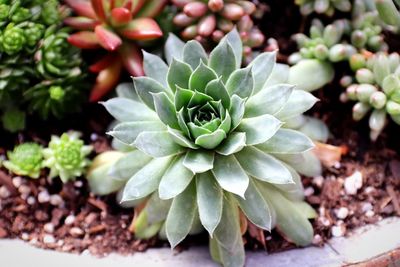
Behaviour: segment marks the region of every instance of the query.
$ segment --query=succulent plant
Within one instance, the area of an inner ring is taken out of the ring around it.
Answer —
[[[70,36],[68,40],[72,44],[83,49],[92,49],[103,48],[109,53],[92,65],[89,69],[93,72],[98,73],[96,83],[93,88],[90,98],[91,101],[97,101],[101,98],[117,85],[123,65],[132,76],[139,76],[143,75],[142,60],[138,42],[152,40],[162,36],[162,32],[156,21],[152,18],[160,12],[166,3],[166,0],[141,0],[137,1],[127,0],[122,1],[82,0],[66,0],[66,3],[74,10],[78,17],[70,17],[65,20],[66,24],[80,31]]]
[[[380,17],[386,24],[396,27],[398,29],[400,29],[400,10],[399,12],[400,5],[400,1],[398,0],[375,0],[376,7]]]
[[[352,5],[350,0],[295,0],[295,3],[300,6],[300,12],[305,16],[309,15],[314,12],[321,14],[325,14],[329,16],[335,15],[334,14],[336,9],[342,12],[347,12],[351,11],[351,9]]]
[[[64,183],[74,179],[82,175],[91,161],[86,157],[93,151],[91,146],[84,145],[84,142],[80,138],[80,134],[77,132],[63,133],[60,137],[56,136],[52,136],[50,141],[48,147],[43,150],[44,159],[44,166],[50,169],[49,179],[59,176]]]
[[[389,55],[382,53],[377,54],[355,55],[357,59],[357,64],[353,64],[356,70],[354,83],[348,81],[344,82],[347,86],[346,93],[342,95],[341,99],[345,101],[349,100],[358,102],[353,107],[353,119],[359,121],[372,111],[369,117],[369,124],[371,131],[370,136],[372,140],[376,140],[387,124],[387,117],[389,117],[396,123],[400,125],[400,56],[397,52]]]
[[[8,158],[9,159],[3,162],[3,166],[15,174],[23,176],[28,176],[35,179],[39,178],[40,172],[43,166],[43,157],[42,152],[43,148],[39,144],[33,143],[23,143],[23,144],[16,146],[13,151],[9,151],[7,154]]]
[[[261,46],[265,38],[261,31],[253,24],[252,16],[257,10],[256,5],[250,1],[244,0],[210,0],[206,1],[188,0],[173,0],[172,3],[178,8],[179,12],[173,19],[174,24],[180,28],[184,28],[181,32],[181,37],[186,40],[195,39],[204,44],[211,42],[215,44],[219,42],[224,36],[236,26],[239,32],[243,42],[245,55],[251,54],[251,48]]]
[[[145,207],[137,217],[141,223],[135,223],[135,234],[140,237],[149,237],[157,233],[165,235],[173,248],[190,233],[197,233],[203,226],[210,234],[210,251],[214,259],[226,266],[242,266],[244,262],[244,252],[239,217],[244,216],[260,228],[270,230],[276,226],[291,240],[301,246],[311,242],[314,233],[308,219],[316,215],[303,200],[303,191],[298,172],[306,165],[314,168],[315,164],[305,162],[314,144],[307,136],[297,131],[283,128],[283,122],[300,115],[317,101],[312,95],[287,84],[269,85],[268,79],[275,65],[275,53],[267,52],[260,54],[247,68],[240,68],[242,57],[242,44],[238,32],[234,30],[225,36],[209,56],[198,42],[193,40],[185,44],[172,34],[169,38],[165,48],[168,65],[156,56],[144,52],[144,69],[147,76],[134,78],[134,91],[127,91],[128,97],[117,97],[104,103],[105,107],[119,122],[108,134],[132,149],[107,170],[110,175],[126,183],[122,197],[122,202],[145,201]]]

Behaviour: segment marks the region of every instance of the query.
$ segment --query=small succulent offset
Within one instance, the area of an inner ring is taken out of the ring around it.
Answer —
[[[48,147],[43,150],[44,160],[44,166],[50,169],[49,179],[59,176],[63,182],[66,182],[82,175],[91,161],[86,157],[91,153],[93,147],[84,145],[84,143],[80,138],[80,134],[77,132],[63,133],[60,137],[56,136],[52,136],[50,141]]]
[[[358,62],[353,64],[353,68],[356,68],[355,83],[350,83],[341,99],[345,101],[350,100],[357,101],[353,108],[353,119],[357,121],[362,119],[372,110],[369,120],[369,124],[371,131],[370,136],[372,140],[376,140],[386,125],[388,116],[396,123],[400,125],[400,56],[397,52],[389,55],[381,53],[370,55],[354,55]]]
[[[210,233],[210,250],[213,258],[225,266],[243,266],[245,258],[241,230],[240,219],[245,217],[260,228],[270,230],[276,226],[291,240],[299,245],[309,245],[313,236],[313,230],[308,218],[315,216],[314,212],[303,200],[303,191],[299,176],[292,163],[302,158],[315,145],[308,137],[300,132],[282,127],[285,121],[300,115],[315,104],[315,97],[288,84],[269,85],[268,81],[275,65],[275,52],[263,52],[247,68],[240,68],[242,57],[242,42],[237,31],[233,30],[223,38],[216,48],[208,56],[199,42],[192,40],[185,44],[172,34],[166,42],[166,58],[169,66],[158,57],[144,52],[144,69],[147,76],[134,78],[134,91],[129,92],[131,98],[117,97],[104,103],[105,107],[119,122],[109,134],[121,143],[131,147],[130,151],[111,168],[114,175],[126,183],[122,197],[122,203],[145,200],[145,207],[137,217],[142,223],[136,224],[135,234],[140,237],[149,237],[159,232],[167,237],[173,248],[189,234],[196,233],[203,227]]]
[[[9,151],[7,154],[8,158],[9,159],[3,162],[3,166],[15,174],[23,176],[28,176],[35,179],[39,178],[40,172],[43,166],[43,157],[42,152],[43,148],[39,144],[33,143],[23,143],[23,144],[16,146],[13,151]]]
[[[79,31],[68,38],[70,43],[82,49],[92,49],[103,48],[109,52],[109,53],[90,67],[91,72],[98,73],[96,83],[93,88],[90,98],[91,101],[97,101],[100,99],[118,84],[123,65],[132,76],[139,76],[143,75],[142,61],[138,42],[156,39],[162,36],[162,32],[157,23],[152,17],[156,16],[163,8],[167,1],[165,0],[142,0],[134,1],[130,0],[116,1],[90,0],[66,0],[66,3],[74,10],[78,17],[70,17],[65,20],[66,24]]]
[[[173,0],[172,3],[181,11],[173,19],[174,24],[183,29],[181,32],[181,37],[186,40],[195,39],[204,44],[208,42],[217,43],[224,37],[226,33],[230,32],[235,26],[239,32],[244,45],[244,52],[246,55],[250,53],[252,48],[261,46],[264,42],[265,38],[261,31],[255,27],[251,16],[258,12],[256,5],[250,1],[244,0],[210,0],[206,1],[188,0]]]
[[[300,12],[305,16],[309,15],[314,12],[321,14],[325,14],[329,16],[335,15],[334,14],[336,9],[342,12],[347,12],[351,11],[351,6],[352,8],[351,1],[349,0],[295,0],[295,3],[300,6]]]

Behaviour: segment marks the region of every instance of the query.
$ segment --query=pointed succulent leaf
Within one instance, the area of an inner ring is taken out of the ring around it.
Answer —
[[[212,171],[218,183],[223,189],[227,191],[235,194],[243,198],[244,198],[244,194],[248,186],[249,182],[249,178],[235,157],[231,155],[229,156],[222,156],[216,154],[214,161],[214,167]]]
[[[197,68],[202,61],[204,64],[208,64],[208,57],[203,47],[199,42],[195,40],[190,40],[192,41],[187,42],[184,47],[183,50],[183,61],[188,64],[190,65],[193,70]]]
[[[185,157],[185,155],[180,155],[176,156],[164,174],[159,185],[159,197],[162,199],[170,199],[175,197],[184,191],[189,184],[192,180],[195,174],[192,172],[183,165]]]
[[[253,77],[252,70],[251,66],[246,68],[240,69],[235,70],[229,77],[229,78],[226,83],[226,87],[229,94],[230,95],[237,95],[242,98],[247,98],[252,95],[254,83]]]
[[[221,41],[215,49],[211,52],[209,60],[209,66],[220,76],[222,76],[222,80],[225,82],[227,81],[229,77],[236,68],[236,62],[234,53],[232,48],[230,44],[225,40],[226,41]]]
[[[220,78],[213,80],[208,83],[205,89],[205,93],[210,96],[215,100],[217,101],[221,100],[222,105],[227,109],[230,107],[230,97],[225,86]]]
[[[140,103],[141,102],[136,92],[132,83],[127,82],[118,84],[115,90],[117,94],[117,97],[130,99]]]
[[[151,156],[156,157],[162,157],[179,154],[183,152],[184,148],[175,143],[167,131],[144,131],[139,134],[134,142],[134,146],[138,149]]]
[[[302,60],[297,64],[291,67],[289,72],[289,76],[288,83],[291,84],[296,85],[298,89],[309,91],[313,91],[321,88],[333,80],[334,76],[334,70],[333,65],[329,62],[322,61],[313,59],[305,59],[307,60]]]
[[[227,40],[232,47],[235,57],[236,67],[237,68],[235,69],[240,68],[242,62],[243,46],[241,38],[236,28],[235,28],[231,31],[226,35],[225,35],[224,39],[228,39]]]
[[[231,98],[231,107],[229,112],[231,116],[232,121],[231,130],[233,131],[240,123],[241,122],[245,112],[245,104],[246,100],[243,99],[236,95],[233,95]]]
[[[307,92],[300,90],[294,90],[290,96],[289,99],[284,107],[277,113],[275,115],[278,119],[283,120],[299,115],[310,109],[318,100],[318,99],[311,94]]]
[[[170,33],[164,47],[165,50],[164,53],[168,64],[172,64],[174,58],[178,60],[182,60],[183,56],[182,50],[183,52],[184,48],[184,42],[183,42],[177,37],[174,34]]]
[[[181,146],[186,147],[193,149],[198,149],[199,147],[185,136],[181,131],[167,127],[168,132],[170,135],[170,136],[174,142]]]
[[[108,172],[109,175],[118,180],[126,180],[131,177],[143,167],[149,163],[152,159],[151,157],[138,150],[133,150],[135,151],[130,152],[123,156],[116,162],[111,166]]]
[[[170,65],[167,76],[167,81],[171,90],[174,92],[176,91],[176,87],[178,86],[182,88],[189,88],[189,79],[192,73],[191,67],[187,64],[174,58],[173,58],[172,62]]]
[[[229,136],[216,150],[216,152],[222,155],[227,156],[238,152],[243,149],[246,145],[246,134],[242,132],[234,132],[229,135]]]
[[[109,51],[114,51],[118,49],[121,45],[122,44],[122,40],[117,34],[106,28],[102,25],[99,25],[95,27],[95,33],[98,41],[101,46],[105,49]]]
[[[129,179],[124,189],[122,200],[122,202],[142,198],[148,195],[157,190],[161,178],[171,161],[172,157],[164,157],[162,158],[156,158],[152,160]]]
[[[177,117],[174,105],[165,92],[161,92],[159,93],[152,93],[152,94],[154,101],[155,110],[158,115],[158,116],[162,122],[170,127],[175,129],[179,129],[179,126]]]
[[[245,253],[243,241],[240,237],[234,245],[229,250],[225,248],[215,239],[210,238],[210,253],[214,261],[220,263],[224,266],[229,267],[237,267],[245,265]]]
[[[163,200],[159,198],[158,193],[159,192],[154,192],[149,199],[146,204],[145,210],[147,211],[148,223],[151,224],[165,221],[166,218],[170,207],[172,202],[171,200]]]
[[[299,201],[303,201],[304,199],[304,188],[299,173],[294,169],[288,165],[282,162],[281,162],[289,171],[291,174],[294,183],[286,184],[274,184],[273,186],[281,190],[284,196],[290,200]]]
[[[143,64],[145,75],[151,78],[152,78],[157,81],[166,88],[168,87],[167,80],[168,67],[161,58],[155,55],[148,53],[145,51],[143,51]]]
[[[135,40],[143,40],[143,41],[155,39],[161,37],[163,33],[162,32],[159,26],[155,20],[151,18],[137,18],[132,20],[127,24],[119,29],[121,35],[128,39]]]
[[[280,84],[265,88],[257,94],[250,97],[246,104],[245,117],[253,117],[262,115],[269,114],[273,115],[279,111],[284,107],[293,91],[294,87],[293,85],[285,84]]]
[[[271,228],[271,218],[270,209],[267,202],[266,202],[261,194],[255,185],[252,179],[250,179],[248,187],[245,194],[245,200],[239,197],[235,197],[241,209],[249,220],[254,224],[259,227],[270,232]]]
[[[215,72],[207,66],[201,61],[197,68],[194,70],[190,77],[189,82],[189,89],[193,91],[198,91],[204,93],[207,85],[211,80],[217,79],[217,76]]]
[[[264,143],[257,145],[258,148],[265,152],[270,153],[301,153],[307,151],[311,149],[315,146],[311,139],[306,136],[298,131],[293,130],[289,129],[279,129],[274,136]]]
[[[146,131],[159,131],[166,130],[166,126],[158,121],[154,120],[155,121],[144,121],[124,122],[119,124],[111,131],[107,133],[117,139],[121,142],[128,145],[132,145],[135,141],[137,137],[141,132]]]
[[[263,143],[270,139],[274,134],[278,131],[282,124],[283,123],[274,117],[274,116],[267,114],[261,116],[250,118],[243,119],[237,129],[238,131],[246,133],[246,145],[254,145]]]
[[[296,130],[304,134],[314,141],[319,141],[325,143],[326,143],[329,137],[329,130],[327,126],[322,120],[303,115],[300,116],[304,116],[305,120],[305,121],[301,127]],[[285,126],[286,128],[286,123]]]
[[[194,92],[188,89],[184,89],[177,86],[174,98],[174,102],[176,111],[180,111],[183,107],[187,106],[194,94]]]
[[[278,184],[284,184],[293,183],[292,177],[290,173],[285,166],[273,157],[269,155],[254,147],[245,147],[239,152],[235,154],[236,159],[238,160],[242,168],[250,175],[258,179],[269,183]]]
[[[195,151],[193,150],[189,150],[186,154],[185,158],[183,162],[183,165],[194,173],[202,173],[212,169],[213,168],[214,154],[214,153],[210,151],[200,150]]]
[[[273,69],[272,72],[264,85],[264,86],[262,89],[273,86],[278,84],[287,83],[288,81],[289,75],[289,71],[290,67],[289,66],[285,64],[277,63]]]
[[[259,55],[251,62],[249,66],[253,68],[252,69],[254,80],[254,84],[253,95],[257,94],[257,93],[263,89],[268,79],[271,75],[275,66],[276,58],[276,51],[272,52],[265,52]]]
[[[218,146],[226,136],[226,132],[224,130],[218,129],[217,130],[211,133],[203,134],[196,138],[195,143],[195,144],[200,146],[206,149],[212,149]]]
[[[147,105],[150,109],[155,110],[154,100],[152,94],[153,93],[157,93],[164,92],[168,94],[170,91],[162,86],[160,83],[153,79],[148,77],[134,77],[133,80],[135,89],[138,95],[143,102],[143,103]]]
[[[275,157],[291,166],[292,167],[298,172],[306,176],[313,177],[320,175],[321,175],[322,171],[322,168],[320,160],[317,157],[312,151],[307,151],[300,154],[281,154],[283,153],[277,154],[273,154],[274,156]]]
[[[183,193],[178,196],[174,198],[166,220],[166,234],[172,248],[173,248],[183,240],[189,233],[192,227],[195,216],[197,212],[196,195],[195,182],[194,184],[194,180],[186,189]]]
[[[207,230],[211,237],[214,231],[220,222],[222,214],[223,202],[223,192],[221,188],[217,183],[211,172],[207,172],[196,175],[197,202],[198,207],[200,219],[202,224]]]
[[[110,114],[116,119],[121,122],[138,121],[148,121],[157,120],[157,115],[151,110],[141,103],[136,101],[124,98],[114,98],[102,103]],[[137,112],[138,109],[141,112]]]

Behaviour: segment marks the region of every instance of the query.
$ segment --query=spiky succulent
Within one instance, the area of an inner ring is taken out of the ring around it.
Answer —
[[[375,0],[377,10],[378,10],[380,18],[387,24],[396,27],[399,31],[400,27],[400,1],[398,0]]]
[[[314,212],[302,212],[303,208],[312,210],[304,201],[300,177],[295,169],[300,170],[307,166],[314,170],[317,164],[307,163],[313,143],[307,136],[297,131],[283,128],[283,122],[300,115],[317,101],[311,94],[300,90],[293,90],[294,86],[287,84],[269,85],[268,80],[275,64],[275,53],[263,52],[246,68],[240,68],[242,56],[242,44],[238,32],[234,30],[228,34],[208,56],[198,41],[191,41],[185,44],[172,34],[166,44],[166,58],[169,66],[156,56],[144,53],[144,69],[147,76],[134,78],[134,91],[129,91],[130,98],[122,97],[112,99],[104,103],[105,108],[120,122],[109,134],[132,149],[111,167],[111,174],[117,179],[127,182],[123,191],[122,202],[128,202],[146,198],[145,208],[139,216],[142,222],[135,230],[138,236],[147,237],[159,232],[165,233],[173,248],[189,234],[198,232],[202,225],[210,234],[210,250],[214,259],[226,266],[242,266],[244,262],[244,252],[240,229],[239,214],[243,214],[253,223],[263,229],[270,230],[275,225],[296,244],[305,245],[311,242],[313,234],[308,218],[314,216]]]
[[[376,140],[386,125],[388,115],[396,123],[400,125],[400,57],[398,53],[393,53],[389,55],[380,53],[372,55],[357,55],[358,61],[358,68],[355,75],[355,83],[351,83],[346,89],[346,93],[340,98],[345,101],[349,100],[358,102],[353,106],[353,119],[357,121],[362,119],[372,111],[369,118],[369,124],[371,131],[370,136],[372,140]],[[361,58],[365,58],[362,64]]]
[[[350,0],[295,0],[295,3],[300,6],[300,12],[305,16],[309,15],[314,12],[321,14],[325,14],[329,16],[335,15],[334,14],[336,9],[342,12],[348,12],[350,11],[352,6]]]
[[[56,136],[52,136],[50,141],[48,147],[43,150],[44,159],[44,166],[50,169],[49,179],[59,176],[62,181],[66,182],[82,175],[91,161],[86,157],[93,151],[91,146],[84,145],[84,142],[80,138],[80,134],[77,132],[63,133],[60,137]]]
[[[162,36],[162,32],[156,21],[152,18],[160,12],[166,3],[166,0],[143,0],[135,1],[129,0],[117,1],[89,0],[66,0],[78,16],[67,18],[64,23],[80,31],[70,36],[68,40],[72,44],[83,49],[92,49],[103,48],[109,52],[109,53],[90,67],[91,72],[98,73],[96,83],[93,88],[90,98],[91,101],[97,101],[101,98],[117,85],[123,65],[132,76],[139,76],[143,75],[143,71],[138,41],[152,40]]]
[[[23,143],[23,144],[16,146],[13,151],[9,151],[7,154],[8,158],[9,159],[3,162],[3,166],[15,174],[23,176],[28,176],[32,178],[37,179],[43,166],[43,157],[42,152],[43,148],[39,144],[33,143]]]
[[[181,11],[174,17],[173,21],[175,25],[183,29],[180,36],[186,40],[195,39],[204,44],[210,41],[217,43],[223,38],[225,34],[232,30],[236,26],[241,36],[244,46],[244,51],[247,56],[251,52],[251,48],[259,46],[263,44],[265,37],[261,32],[254,24],[251,16],[255,13],[257,8],[255,4],[247,0],[210,0],[206,1],[188,0],[173,0],[172,3]]]

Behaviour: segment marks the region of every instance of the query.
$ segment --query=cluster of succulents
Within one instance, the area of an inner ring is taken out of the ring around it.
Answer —
[[[40,145],[32,142],[24,143],[15,147],[14,150],[7,153],[8,159],[3,162],[3,166],[14,174],[25,176],[36,179],[40,177],[40,173],[43,168],[47,168],[50,169],[49,179],[59,177],[64,183],[74,179],[80,176],[84,173],[90,162],[90,160],[86,157],[92,152],[92,147],[85,145],[83,141],[79,138],[80,134],[77,132],[68,132],[70,133],[65,133],[60,137],[56,136],[52,136],[51,140],[46,148],[44,148]]]
[[[18,0],[3,0],[0,4],[0,108],[3,114],[3,127],[9,130],[16,131],[24,128],[26,112],[38,115],[45,119],[51,115],[61,118],[64,114],[77,110],[81,99],[85,99],[85,88],[83,80],[82,61],[79,50],[66,43],[68,36],[68,29],[62,27],[62,19],[68,14],[68,10],[55,0],[20,1]],[[59,93],[54,95],[55,87],[58,88]]]
[[[356,70],[354,83],[348,76],[342,79],[343,86],[347,86],[346,92],[341,97],[343,101],[358,101],[353,107],[353,119],[357,121],[362,119],[370,113],[369,120],[369,124],[371,131],[370,136],[372,140],[376,140],[386,125],[388,116],[396,123],[400,125],[400,56],[397,52],[389,55],[378,53],[379,54],[365,55],[358,54],[354,56],[354,61],[357,60],[357,63],[353,63],[353,69]]]
[[[97,79],[90,96],[90,101],[98,101],[114,88],[118,84],[122,69],[125,68],[130,75],[136,76],[140,76],[144,74],[142,64],[142,56],[139,47],[142,42],[156,39],[162,36],[162,32],[159,26],[153,17],[160,13],[167,1],[165,0],[145,0],[133,1],[129,0],[119,1],[107,1],[98,0],[94,1],[84,0],[66,0],[66,2],[75,12],[79,16],[66,18],[64,22],[79,32],[73,34],[67,39],[70,43],[82,49],[95,49],[102,48],[106,50],[107,54],[90,66],[90,71],[97,73]]]
[[[349,0],[295,0],[295,3],[300,6],[300,10],[302,14],[306,16],[311,14],[311,13],[315,12],[319,14],[325,14],[329,16],[335,15],[334,14],[336,9],[337,10],[343,12],[348,12],[350,11],[352,6],[352,2]]]
[[[173,23],[182,30],[180,34],[183,39],[188,40],[194,39],[206,45],[212,43],[214,44],[220,42],[222,38],[236,26],[239,32],[244,45],[244,55],[250,55],[252,48],[261,46],[264,42],[265,38],[261,31],[254,25],[252,16],[259,16],[258,13],[262,12],[259,5],[259,11],[253,2],[245,0],[210,0],[206,1],[190,0],[173,0],[172,3],[177,7],[179,11],[173,19]]]
[[[170,36],[165,48],[167,63],[153,54],[144,53],[144,68],[146,76],[134,78],[134,88],[125,87],[119,91],[119,97],[108,100],[104,105],[117,121],[117,125],[108,133],[125,146],[122,152],[107,152],[95,159],[88,177],[92,190],[101,195],[121,190],[119,196],[123,204],[130,205],[143,202],[144,207],[137,215],[133,225],[137,237],[148,238],[157,234],[168,239],[173,248],[189,234],[193,234],[205,229],[210,235],[210,251],[214,260],[226,266],[241,266],[245,263],[240,217],[244,216],[250,221],[262,229],[269,230],[277,226],[284,235],[298,245],[307,245],[312,241],[313,231],[308,219],[315,217],[315,212],[303,200],[303,190],[298,173],[317,175],[321,170],[318,159],[309,151],[315,146],[311,139],[299,131],[286,128],[285,123],[299,117],[316,102],[316,98],[303,90],[294,90],[294,85],[280,84],[273,74],[276,52],[266,52],[259,55],[248,67],[240,68],[242,60],[242,44],[239,33],[235,30],[226,35],[208,57],[200,43],[194,40],[184,43],[174,36]]]

